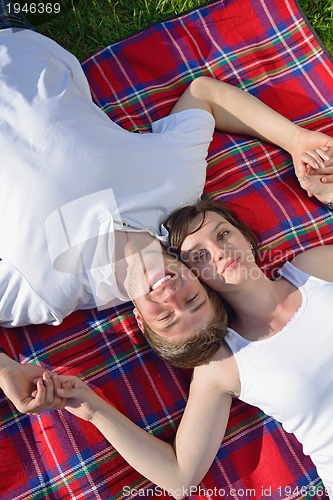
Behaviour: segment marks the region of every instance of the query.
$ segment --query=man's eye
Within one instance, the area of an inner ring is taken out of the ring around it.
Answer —
[[[189,304],[195,302],[196,298],[197,300],[198,294],[197,294],[191,298],[186,302]]]
[[[168,314],[159,318],[158,321],[164,321],[170,318],[171,317],[171,313]]]

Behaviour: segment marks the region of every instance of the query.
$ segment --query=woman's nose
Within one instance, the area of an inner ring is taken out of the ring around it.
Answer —
[[[211,248],[211,260],[215,263],[219,262],[222,259],[226,257],[227,251],[225,247],[217,244],[213,244]]]

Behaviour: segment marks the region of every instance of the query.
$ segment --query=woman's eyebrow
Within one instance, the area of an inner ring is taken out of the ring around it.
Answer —
[[[182,251],[182,256],[184,252],[184,254],[188,254],[188,255],[192,252],[202,248],[204,246],[202,242],[199,242],[191,248],[183,252]],[[220,229],[220,227],[227,224],[227,221],[221,221],[216,223],[211,231],[211,233],[214,233]],[[196,232],[192,233],[195,234],[195,233]],[[203,227],[202,225],[201,227]]]

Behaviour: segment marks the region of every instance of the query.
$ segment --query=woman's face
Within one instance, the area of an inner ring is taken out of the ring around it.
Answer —
[[[206,214],[206,219],[201,228],[192,234],[189,234],[185,239],[181,247],[181,259],[202,281],[215,290],[219,292],[225,292],[247,280],[257,267],[255,263],[253,254],[249,242],[241,232],[230,223],[225,220],[223,216],[215,212],[209,211]],[[199,215],[188,228],[190,232],[196,229],[200,224],[203,216]]]

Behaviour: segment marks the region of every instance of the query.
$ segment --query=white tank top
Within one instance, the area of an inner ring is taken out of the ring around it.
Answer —
[[[328,491],[329,496],[333,499],[333,284],[305,274],[288,262],[280,269],[280,274],[298,288],[302,294],[302,304],[285,327],[272,337],[261,341],[248,341],[230,328],[226,337],[226,341],[234,355],[238,365],[241,387],[240,400],[258,407],[281,423],[286,431],[294,434],[303,446],[304,453],[310,455]]]

